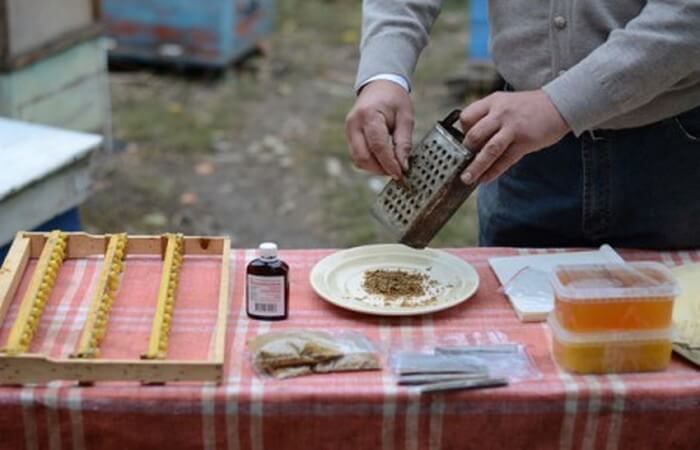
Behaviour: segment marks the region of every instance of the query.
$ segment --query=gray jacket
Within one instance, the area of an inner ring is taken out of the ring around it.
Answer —
[[[498,72],[517,90],[543,88],[577,136],[587,130],[602,128],[616,129],[640,126],[670,117],[700,105],[700,0],[489,0],[489,19],[491,30],[490,48]],[[441,0],[363,0],[363,33],[357,84],[379,73],[396,74],[410,80],[420,53],[427,43],[430,29],[440,10]]]

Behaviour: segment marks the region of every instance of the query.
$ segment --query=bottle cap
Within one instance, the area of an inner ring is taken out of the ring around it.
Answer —
[[[259,245],[259,252],[261,257],[267,259],[272,259],[277,257],[277,251],[278,249],[277,244],[270,242],[266,242]]]

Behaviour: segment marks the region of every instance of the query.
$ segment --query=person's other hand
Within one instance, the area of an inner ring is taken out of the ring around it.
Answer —
[[[413,109],[409,94],[398,84],[385,80],[376,80],[363,87],[353,107],[346,118],[346,136],[348,143],[350,156],[356,167],[380,175],[388,175],[395,179],[401,179],[403,171],[408,170],[408,155],[410,151],[413,127]]]
[[[570,129],[549,98],[542,90],[517,92],[500,92],[492,94],[471,104],[462,111],[460,118],[462,129],[466,131],[465,146],[479,153],[462,175],[462,181],[467,184],[492,181],[521,159],[525,155],[542,149],[559,141]]]

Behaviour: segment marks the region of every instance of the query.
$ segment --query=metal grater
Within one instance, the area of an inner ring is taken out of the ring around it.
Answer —
[[[452,125],[459,119],[460,111],[456,109],[431,129],[423,139],[413,147],[409,155],[409,168],[401,181],[391,180],[379,194],[371,210],[374,216],[395,235],[398,241],[413,248],[424,248],[457,210],[474,190],[477,184],[467,186],[461,181],[460,176],[462,172],[474,158],[476,154],[463,146],[464,134]]]

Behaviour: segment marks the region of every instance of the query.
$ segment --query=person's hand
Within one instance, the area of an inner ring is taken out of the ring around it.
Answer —
[[[380,175],[388,175],[395,179],[401,179],[403,171],[408,170],[408,155],[410,151],[413,127],[413,110],[410,98],[405,89],[393,82],[385,80],[376,80],[364,86],[346,119],[346,134],[351,158],[356,167]]]
[[[471,104],[462,111],[460,118],[462,129],[466,131],[464,146],[479,153],[461,176],[463,182],[467,184],[492,181],[521,159],[525,155],[542,149],[559,141],[570,129],[549,98],[542,90],[517,92],[501,92],[492,94]]]

